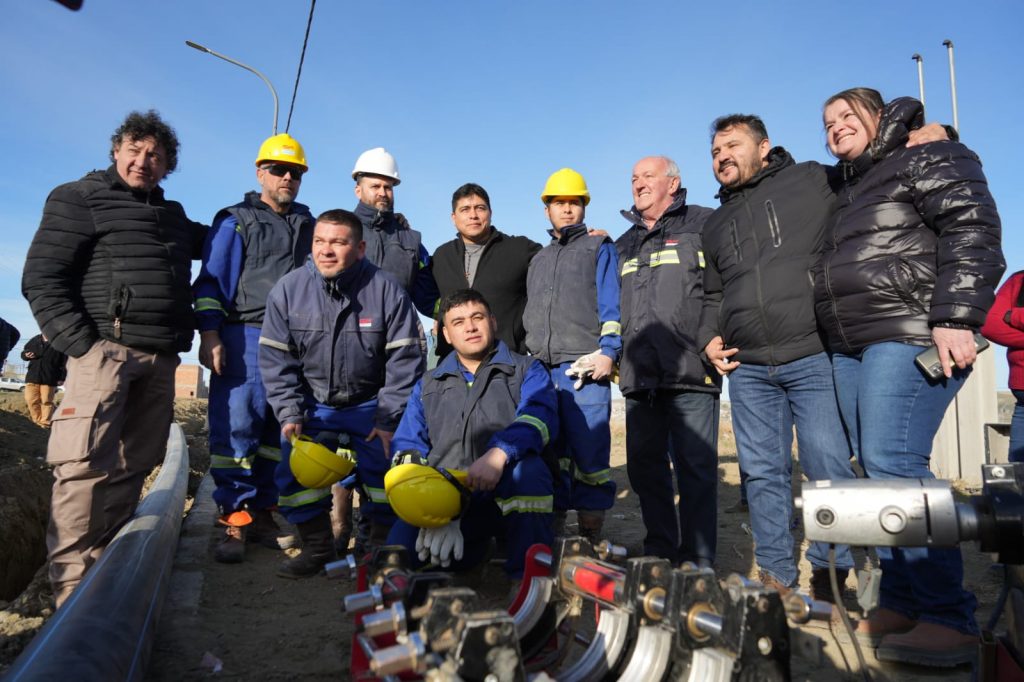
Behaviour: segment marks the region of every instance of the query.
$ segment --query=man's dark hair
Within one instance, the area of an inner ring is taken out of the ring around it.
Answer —
[[[166,174],[170,174],[176,169],[180,144],[173,128],[162,120],[158,112],[152,109],[144,113],[137,111],[130,112],[112,136],[111,141],[110,161],[114,161],[114,150],[118,149],[125,140],[141,141],[147,138],[154,138],[157,144],[162,147],[166,155]]]
[[[477,196],[483,199],[489,211],[491,207],[488,192],[481,186],[474,183],[467,183],[456,189],[452,196],[452,208],[453,214],[459,200],[472,196]]]
[[[712,122],[710,135],[712,142],[716,134],[725,130],[741,125],[746,126],[754,138],[755,144],[759,144],[763,140],[769,138],[765,125],[760,117],[755,115],[741,114],[731,114],[717,118]]]
[[[480,303],[487,311],[490,315],[491,309],[488,303],[482,294],[477,290],[470,288],[455,291],[445,296],[442,300],[439,307],[439,319],[443,325],[447,312],[454,308],[471,303]]]
[[[362,224],[358,217],[353,212],[343,209],[331,209],[320,214],[317,218],[317,222],[324,222],[342,225],[349,227],[356,241],[359,242],[363,240],[363,229]]]

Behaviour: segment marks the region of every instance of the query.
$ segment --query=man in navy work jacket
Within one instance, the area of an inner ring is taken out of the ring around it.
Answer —
[[[418,451],[431,466],[468,471],[467,484],[473,495],[459,517],[441,528],[420,529],[402,520],[396,521],[388,540],[417,552],[420,559],[459,569],[472,567],[483,559],[490,537],[503,533],[509,543],[505,571],[511,578],[521,577],[526,550],[533,544],[552,542],[553,466],[541,454],[548,442],[558,434],[555,392],[547,371],[541,362],[513,352],[497,336],[497,322],[483,296],[473,289],[463,289],[446,296],[439,307],[443,334],[454,349],[416,385],[393,442],[395,452]],[[445,542],[431,542],[431,536],[444,536]]]
[[[395,519],[383,491],[383,476],[389,465],[390,442],[412,388],[423,372],[425,351],[422,328],[408,296],[398,283],[363,258],[365,250],[360,219],[349,211],[333,209],[318,216],[309,262],[282,278],[269,294],[259,345],[260,367],[269,402],[282,428],[282,460],[275,474],[280,493],[279,506],[286,519],[297,525],[304,546],[301,554],[283,563],[277,574],[291,578],[311,577],[336,556],[329,514],[331,506],[331,488],[309,489],[298,483],[290,469],[291,438],[304,433],[313,437],[324,431],[347,435],[358,459],[358,475],[369,502],[367,509],[377,538],[384,538]]]

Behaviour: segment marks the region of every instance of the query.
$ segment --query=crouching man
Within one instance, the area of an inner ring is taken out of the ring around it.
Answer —
[[[437,528],[419,528],[405,520],[397,520],[387,541],[405,546],[421,560],[458,570],[470,568],[482,561],[492,536],[504,536],[509,550],[504,570],[511,578],[521,578],[526,550],[534,543],[552,543],[553,497],[553,466],[542,454],[549,440],[557,435],[556,396],[548,372],[539,361],[510,351],[496,336],[496,320],[482,294],[465,288],[443,298],[439,311],[443,334],[454,349],[415,386],[392,443],[395,453],[419,452],[430,466],[448,470],[464,471],[461,510],[454,520]],[[404,494],[415,495],[410,486],[394,485],[387,494],[396,511],[409,506]]]

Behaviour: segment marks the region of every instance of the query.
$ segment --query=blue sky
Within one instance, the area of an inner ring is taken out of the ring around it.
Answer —
[[[349,172],[359,152],[382,144],[397,157],[403,179],[395,201],[432,250],[455,235],[449,218],[451,191],[466,181],[478,182],[490,191],[497,227],[542,241],[546,224],[538,196],[548,173],[568,165],[585,174],[592,194],[587,220],[617,236],[627,226],[617,212],[631,204],[629,177],[633,162],[649,154],[668,154],[680,164],[690,203],[717,206],[709,153],[708,125],[719,114],[748,111],[763,116],[774,144],[783,144],[798,159],[827,161],[820,118],[821,101],[838,90],[857,85],[877,87],[886,98],[918,94],[914,52],[923,55],[928,119],[952,122],[945,38],[955,42],[961,134],[982,159],[1002,216],[1008,272],[1024,268],[1024,193],[1019,192],[1020,144],[1015,123],[1024,106],[1024,52],[1018,48],[1024,5],[1016,1],[904,3],[897,15],[890,2],[602,2],[361,2],[319,1],[290,132],[304,144],[311,168],[299,197],[316,212],[355,204]],[[169,197],[182,201],[192,218],[205,221],[255,187],[253,161],[260,142],[271,133],[272,103],[266,87],[254,75],[183,45],[190,39],[262,70],[280,91],[283,129],[309,9],[308,2],[87,0],[80,12],[71,12],[52,1],[6,3],[0,36],[7,57],[0,71],[0,145],[10,153],[0,181],[0,314],[29,335],[37,331],[20,293],[21,269],[46,196],[53,187],[108,163],[109,136],[128,110],[156,108],[175,126],[183,143],[178,171],[163,182]],[[998,387],[1006,386],[1005,360],[998,351]]]

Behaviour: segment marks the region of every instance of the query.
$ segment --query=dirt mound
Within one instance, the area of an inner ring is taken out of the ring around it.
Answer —
[[[28,417],[23,395],[19,393],[0,393],[0,547],[4,548],[0,556],[0,674],[10,665],[53,612],[53,601],[45,565],[45,532],[48,519],[52,478],[44,459],[49,432],[34,425]],[[191,504],[192,498],[209,466],[209,457],[206,434],[206,400],[178,399],[175,404],[175,418],[185,431],[190,452],[190,469],[186,510]],[[148,480],[155,478],[158,468]]]

